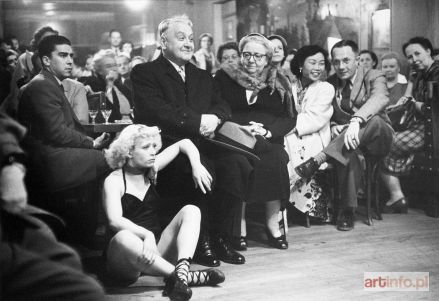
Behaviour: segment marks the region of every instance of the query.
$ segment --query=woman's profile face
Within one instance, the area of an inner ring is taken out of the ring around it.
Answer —
[[[204,49],[209,49],[210,47],[211,46],[209,37],[206,36],[202,38],[200,42],[200,47]]]
[[[271,40],[271,41],[273,45],[273,53],[272,62],[275,63],[279,63],[284,59],[285,55],[285,54],[281,40],[275,39]]]
[[[138,138],[135,142],[134,149],[130,153],[131,157],[130,158],[129,163],[132,167],[140,169],[148,169],[153,167],[155,162],[156,154],[158,150],[158,145],[155,139],[147,138]]]
[[[306,58],[303,65],[302,70],[302,76],[309,79],[314,82],[320,80],[325,70],[325,59],[323,54],[320,52]]]
[[[244,46],[241,56],[241,61],[243,65],[246,72],[251,75],[255,74],[259,74],[268,63],[267,56],[267,51],[265,47],[261,44],[257,42],[251,41]]]

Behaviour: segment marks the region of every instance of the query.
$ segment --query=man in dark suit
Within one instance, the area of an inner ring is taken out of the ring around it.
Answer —
[[[202,137],[214,137],[216,128],[224,121],[230,119],[231,113],[229,106],[216,93],[213,80],[210,74],[197,68],[189,62],[193,54],[194,49],[192,23],[185,15],[164,20],[159,25],[162,53],[157,60],[135,66],[131,74],[133,89],[135,122],[150,125],[156,125],[161,128],[164,147],[181,139],[186,138],[191,139],[200,151],[202,163],[215,179],[215,161],[219,155]],[[225,203],[217,195],[214,202],[209,195],[202,194],[199,190],[195,189],[191,177],[191,171],[189,163],[185,156],[180,156],[158,176],[158,189],[162,197],[172,195],[173,199],[181,198],[183,202],[193,202],[200,207],[202,214],[202,231],[195,256],[196,262],[210,266],[220,265],[218,259],[229,263],[240,264],[245,262],[244,257],[233,249],[224,237],[224,230],[221,234],[220,224],[230,216],[230,207],[220,205]],[[209,241],[208,230],[208,215],[207,201],[214,214],[210,216],[211,221],[212,247]],[[227,156],[227,160],[240,160],[238,155],[232,153],[221,157]],[[219,206],[218,211],[212,210],[212,206]],[[180,209],[174,204],[172,210]]]
[[[348,40],[342,40],[334,45],[331,51],[332,63],[336,73],[327,80],[336,88],[336,94],[333,100],[334,111],[331,122],[331,135],[336,138],[320,153],[296,167],[296,172],[303,178],[309,177],[329,158],[335,159],[341,196],[340,212],[337,222],[337,229],[343,231],[353,230],[354,225],[354,213],[357,206],[357,195],[361,177],[362,168],[355,150],[360,149],[366,156],[383,157],[389,152],[393,137],[393,132],[387,116],[383,110],[389,102],[385,75],[379,71],[373,69],[368,71],[358,65],[358,47],[355,42]]]
[[[76,187],[94,181],[108,173],[109,168],[100,149],[106,142],[106,133],[95,139],[86,136],[64,93],[61,81],[71,74],[73,53],[70,41],[62,36],[50,36],[43,39],[39,44],[38,49],[39,56],[44,69],[25,86],[19,102],[18,117],[19,121],[29,129],[24,143],[30,157],[31,192],[38,191],[48,195]]]

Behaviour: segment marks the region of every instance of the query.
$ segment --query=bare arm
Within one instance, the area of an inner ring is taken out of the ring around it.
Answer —
[[[193,143],[188,139],[184,139],[175,143],[168,147],[156,156],[155,169],[158,171],[162,169],[168,165],[180,152],[186,154],[191,164],[194,182],[195,182],[195,187],[199,187],[206,194],[206,190],[211,191],[211,186],[212,178],[206,168],[201,164],[199,151]]]

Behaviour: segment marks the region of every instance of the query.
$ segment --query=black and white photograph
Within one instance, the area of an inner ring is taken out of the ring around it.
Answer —
[[[0,0],[0,301],[141,301],[237,301],[439,300],[439,0]]]

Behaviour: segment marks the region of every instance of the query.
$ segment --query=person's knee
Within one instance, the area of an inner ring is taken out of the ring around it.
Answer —
[[[198,221],[198,223],[201,219],[201,212],[199,208],[197,206],[193,205],[185,205],[180,211],[184,220]]]
[[[121,230],[111,239],[110,244],[111,247],[122,246],[133,246],[140,241],[140,238],[130,231],[128,230]]]

